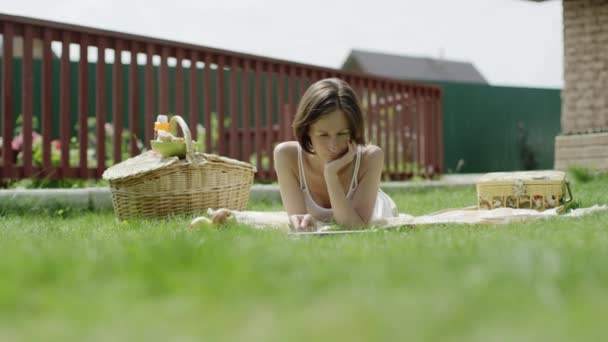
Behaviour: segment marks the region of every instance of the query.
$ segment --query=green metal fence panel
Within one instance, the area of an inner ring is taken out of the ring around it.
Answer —
[[[559,89],[546,89],[494,86],[462,83],[436,82],[444,88],[443,98],[444,140],[446,173],[454,172],[467,173],[537,169],[552,169],[554,160],[554,141],[561,128],[560,124],[561,102]]]

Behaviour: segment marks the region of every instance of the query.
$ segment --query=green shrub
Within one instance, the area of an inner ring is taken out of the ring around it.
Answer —
[[[582,183],[586,183],[592,181],[595,177],[597,172],[589,168],[588,168],[581,166],[571,166],[568,170],[568,171],[576,181]]]

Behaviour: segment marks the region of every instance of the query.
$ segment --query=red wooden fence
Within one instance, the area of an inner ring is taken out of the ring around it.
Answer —
[[[417,172],[427,175],[444,172],[443,157],[441,93],[440,87],[378,77],[170,41],[35,19],[0,14],[0,32],[2,36],[1,103],[2,143],[0,163],[0,178],[99,178],[109,164],[121,162],[123,145],[127,144],[130,156],[140,153],[136,140],[149,142],[153,134],[153,123],[157,114],[169,112],[170,93],[169,62],[175,64],[174,93],[174,113],[184,116],[193,130],[199,124],[206,128],[212,128],[213,122],[217,122],[217,139],[211,134],[204,134],[205,151],[251,162],[258,167],[257,180],[272,180],[276,178],[273,170],[272,149],[278,142],[292,139],[291,122],[299,99],[308,85],[317,80],[328,77],[339,77],[351,84],[359,95],[366,113],[367,133],[369,140],[385,149],[385,179],[407,179]],[[42,61],[40,87],[41,104],[40,108],[42,157],[40,161],[33,161],[34,74],[32,61],[38,58]],[[70,61],[78,60],[78,107],[75,113],[70,109]],[[51,91],[52,59],[54,54],[60,54],[60,96],[53,99]],[[23,61],[21,98],[15,98],[13,61],[18,55]],[[95,61],[95,113],[89,113],[89,73],[88,64]],[[52,123],[59,119],[59,160],[52,161]],[[112,108],[108,108],[105,69],[112,62]],[[22,114],[22,141],[14,150],[15,117]],[[123,75],[120,67],[125,59],[129,65],[127,97],[123,96]],[[70,138],[70,121],[77,117],[78,135]],[[237,82],[237,74],[252,75],[253,86],[248,82]],[[88,151],[92,145],[90,133],[94,133],[96,157],[91,159]],[[144,85],[137,81],[138,65],[144,65]],[[92,116],[96,121],[95,132],[90,132],[86,120]],[[77,142],[77,153],[70,154],[70,139]],[[127,130],[132,138],[126,144],[120,133]],[[14,101],[21,101],[23,113],[16,113]],[[97,48],[96,57],[89,60],[90,48]],[[105,139],[111,139],[112,151],[106,151]],[[106,123],[110,124],[116,134],[107,135]],[[146,130],[140,135],[137,128],[142,121]],[[106,61],[107,52],[114,52],[113,61]],[[53,115],[53,107],[58,101],[59,115]],[[185,73],[191,81],[184,87]],[[60,51],[53,51],[52,46],[61,46]],[[158,70],[158,81],[154,80],[156,66]],[[122,113],[125,103],[129,113]],[[215,79],[211,77],[213,70],[217,71]],[[141,91],[144,95],[141,102],[138,95]]]

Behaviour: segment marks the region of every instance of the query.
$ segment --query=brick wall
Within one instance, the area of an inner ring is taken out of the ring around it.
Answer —
[[[555,145],[556,150],[555,169],[565,170],[570,165],[574,165],[585,166],[599,169],[608,170],[608,133],[592,133],[588,134],[564,135],[556,137]]]
[[[608,149],[608,138],[598,138],[597,132],[608,132],[608,0],[563,0],[564,48],[564,73],[565,83],[562,93],[562,111],[561,122],[563,135],[556,138],[555,168],[563,169],[572,164],[604,168],[608,169],[608,154],[601,152]],[[577,133],[577,137],[568,135]]]
[[[565,84],[562,95],[562,131],[565,133],[584,132],[602,129],[608,130],[608,0],[563,0],[564,46],[564,70]]]

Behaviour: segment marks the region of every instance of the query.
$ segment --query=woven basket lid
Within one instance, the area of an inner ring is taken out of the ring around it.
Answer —
[[[513,181],[517,180],[530,181],[563,181],[565,178],[565,172],[561,171],[549,170],[545,170],[541,171],[527,171],[505,172],[495,172],[486,174],[479,178],[478,182],[499,181]]]
[[[137,176],[179,163],[203,164],[208,162],[213,163],[222,163],[234,165],[250,170],[255,173],[257,170],[255,167],[248,163],[229,158],[211,154],[197,153],[193,153],[190,157],[190,161],[186,159],[180,159],[176,156],[172,157],[165,157],[154,151],[147,151],[135,157],[130,158],[107,169],[102,176],[104,180],[112,181],[121,180],[130,177]]]
[[[112,181],[143,174],[152,171],[177,163],[180,159],[177,157],[162,157],[159,153],[152,151],[147,151],[137,156],[130,158],[107,169],[102,175],[103,179]]]
[[[207,161],[215,163],[223,163],[230,164],[242,167],[250,170],[257,173],[257,168],[249,163],[234,159],[213,154],[199,153],[195,153],[195,157],[202,158]]]

